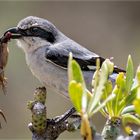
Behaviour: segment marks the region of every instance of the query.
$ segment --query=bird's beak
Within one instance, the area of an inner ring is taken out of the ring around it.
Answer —
[[[4,34],[4,35],[8,33],[9,31],[11,34],[11,39],[17,39],[22,37],[21,31],[16,27],[15,27],[8,29]]]

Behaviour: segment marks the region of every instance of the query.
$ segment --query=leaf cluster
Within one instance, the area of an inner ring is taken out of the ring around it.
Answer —
[[[100,63],[97,59],[96,70],[93,76],[92,85],[92,92],[87,89],[83,74],[78,63],[74,60],[72,58],[72,54],[70,54],[68,66],[69,87],[68,92],[69,90],[69,95],[72,102],[77,111],[81,116],[82,120],[81,125],[81,134],[89,140],[91,139],[91,132],[89,120],[94,114],[100,111],[106,118],[120,118],[124,127],[127,132],[130,133],[130,127],[125,127],[128,123],[134,123],[140,125],[140,121],[136,114],[140,114],[140,108],[139,110],[140,102],[140,68],[139,66],[136,73],[136,77],[134,80],[134,71],[132,59],[130,55],[129,55],[126,68],[126,73],[120,72],[119,74],[115,74],[113,73],[114,65],[109,59],[106,59],[103,63],[101,67],[100,68]],[[111,76],[117,77],[115,78],[115,82],[114,84],[111,80]]]

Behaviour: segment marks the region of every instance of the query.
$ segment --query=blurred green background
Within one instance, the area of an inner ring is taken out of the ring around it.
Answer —
[[[103,56],[108,58],[113,56],[115,64],[123,68],[125,68],[126,63],[128,54],[131,54],[136,68],[140,62],[140,2],[56,2],[34,1],[11,1],[13,2],[8,1],[4,2],[0,1],[0,34],[2,35],[4,31],[10,27],[16,26],[21,19],[31,15],[40,17],[45,18],[49,20],[55,24],[61,31],[74,40],[93,51]],[[34,91],[36,87],[41,86],[37,79],[33,77],[30,71],[26,65],[24,54],[16,45],[16,41],[11,41],[9,44],[10,53],[9,58],[8,65],[6,68],[6,75],[8,78],[8,93],[5,97],[1,91],[0,100],[0,107],[4,112],[6,116],[8,122],[6,125],[1,117],[0,122],[1,120],[3,128],[0,132],[0,139],[26,139],[31,138],[31,134],[26,125],[31,121],[31,113],[27,109],[26,105],[28,100],[32,100]],[[72,104],[56,93],[54,93],[48,88],[47,111],[50,118],[64,113],[68,109],[69,109]],[[103,124],[104,124],[104,118],[99,114],[94,116],[95,124],[97,128],[98,132],[100,132]],[[79,132],[70,133],[66,132],[61,135],[59,139],[76,139],[80,138]]]

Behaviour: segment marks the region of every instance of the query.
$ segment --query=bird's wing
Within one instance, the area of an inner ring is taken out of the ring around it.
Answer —
[[[68,60],[70,51],[73,55],[73,59],[75,59],[79,64],[82,70],[95,70],[96,62],[97,58],[98,59],[100,60],[100,64],[102,64],[105,59],[90,51],[73,41],[64,41],[46,49],[45,55],[46,59],[54,63],[59,66],[66,68],[67,68]],[[124,71],[116,67],[114,67],[114,72],[119,73],[117,72]]]
[[[46,58],[59,66],[66,68],[67,68],[67,67],[68,62],[69,54],[65,53],[61,53],[61,55],[58,51],[51,49],[50,49],[46,51]],[[104,59],[100,57],[94,57],[94,56],[89,59],[84,59],[84,58],[82,59],[81,57],[75,56],[73,53],[73,59],[75,59],[79,64],[82,70],[91,70],[93,69],[89,66],[96,66],[96,62],[97,58],[99,58],[102,63],[104,61]]]

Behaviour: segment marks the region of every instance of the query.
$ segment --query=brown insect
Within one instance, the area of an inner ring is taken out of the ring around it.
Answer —
[[[11,33],[8,32],[4,34],[0,39],[0,87],[2,88],[4,95],[6,92],[6,86],[7,82],[6,79],[4,75],[4,69],[6,65],[7,64],[9,51],[7,45],[8,45],[8,41],[9,41],[11,37]],[[3,118],[5,121],[6,122],[7,122],[4,114],[3,114],[2,110],[0,110],[0,114]],[[0,124],[0,129],[1,127],[1,122]]]
[[[3,35],[0,39],[0,85],[2,89],[4,94],[6,93],[6,83],[7,85],[6,77],[4,75],[4,69],[6,65],[7,64],[9,51],[7,45],[8,45],[8,41],[9,41],[11,37],[11,33],[9,32],[7,32],[7,33]]]

